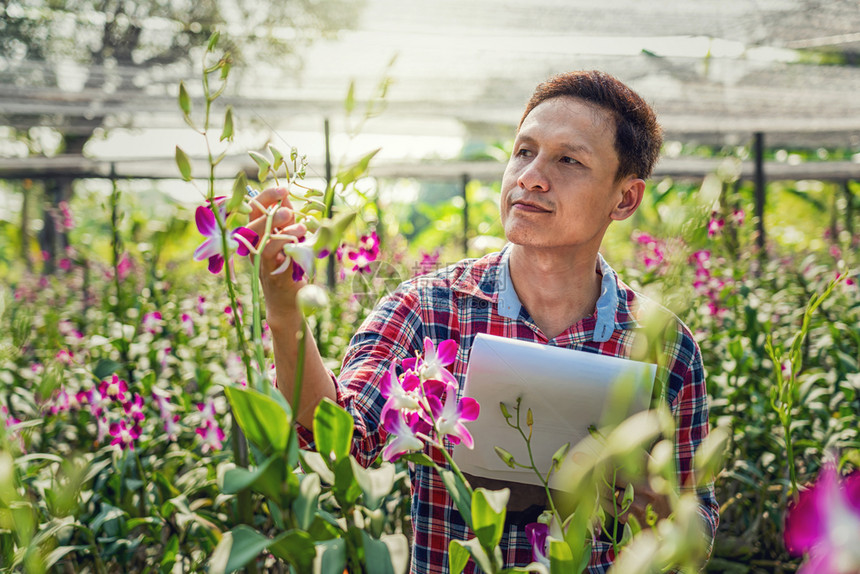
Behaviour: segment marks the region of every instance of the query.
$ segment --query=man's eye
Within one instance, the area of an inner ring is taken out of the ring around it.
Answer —
[[[563,163],[572,164],[578,163],[576,159],[567,156],[563,156],[560,161]]]
[[[519,157],[529,157],[532,155],[530,150],[523,148],[522,148],[517,151],[516,155]]]

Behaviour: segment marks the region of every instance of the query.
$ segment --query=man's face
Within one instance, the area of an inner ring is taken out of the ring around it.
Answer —
[[[617,207],[622,200],[624,185],[633,178],[620,182],[615,181],[619,160],[614,147],[615,125],[609,112],[581,100],[569,97],[557,97],[543,102],[534,108],[522,123],[503,177],[500,204],[501,217],[507,239],[517,245],[544,248],[565,248],[592,247],[597,250],[607,227],[613,219],[620,219]]]

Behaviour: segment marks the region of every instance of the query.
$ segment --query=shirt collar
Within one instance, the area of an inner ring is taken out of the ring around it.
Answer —
[[[638,323],[632,315],[628,302],[628,291],[620,285],[616,273],[599,252],[597,262],[602,275],[601,286],[601,292],[596,305],[596,322],[593,333],[593,341],[598,342],[604,342],[610,339],[615,329],[628,329],[637,327]],[[520,313],[522,305],[512,284],[509,261],[510,257],[509,245],[506,246],[500,255],[497,287],[498,297],[498,312],[503,317],[516,320]]]

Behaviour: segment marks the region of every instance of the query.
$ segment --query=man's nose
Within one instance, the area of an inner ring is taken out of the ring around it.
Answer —
[[[541,157],[535,157],[523,170],[520,174],[517,181],[519,187],[523,189],[535,191],[547,191],[549,188],[549,180],[546,173],[546,167]]]

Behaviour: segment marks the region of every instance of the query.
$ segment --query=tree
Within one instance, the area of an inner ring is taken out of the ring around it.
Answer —
[[[222,41],[236,63],[265,62],[283,73],[296,70],[301,65],[300,50],[318,38],[332,35],[354,22],[363,3],[346,0],[125,0],[0,0],[0,95],[7,103],[0,112],[0,125],[11,126],[13,137],[26,139],[32,126],[49,126],[60,134],[59,153],[83,157],[85,145],[99,130],[134,122],[123,102],[142,95],[167,99],[180,77],[186,77],[214,29],[223,30]],[[45,209],[40,243],[47,256],[46,271],[52,271],[57,252],[66,245],[66,238],[57,229],[50,209]],[[74,173],[44,180],[44,205],[49,208],[71,198]]]

